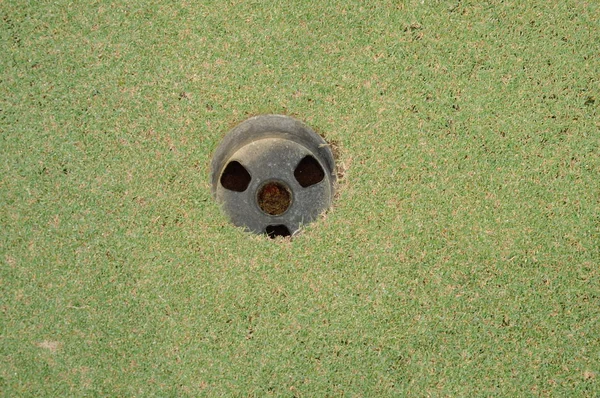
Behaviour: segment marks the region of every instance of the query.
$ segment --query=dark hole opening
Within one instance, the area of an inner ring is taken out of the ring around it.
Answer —
[[[325,174],[320,164],[313,156],[307,155],[300,161],[294,172],[294,177],[302,187],[308,187],[312,185],[316,184],[323,180]]]
[[[291,234],[288,228],[284,225],[270,225],[266,227],[265,231],[269,238],[273,239],[277,237],[286,237],[291,236]]]
[[[238,192],[242,192],[246,190],[251,180],[251,177],[247,170],[240,163],[236,161],[231,161],[226,167],[222,174],[220,181],[222,186],[226,189]]]
[[[281,183],[272,181],[262,186],[257,195],[257,201],[260,208],[266,213],[272,215],[281,215],[288,209],[291,204],[291,195],[288,189]]]

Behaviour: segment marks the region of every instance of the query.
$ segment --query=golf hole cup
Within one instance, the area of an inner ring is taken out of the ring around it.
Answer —
[[[248,119],[237,126],[226,135],[218,147],[212,160],[211,169],[212,193],[234,225],[244,227],[249,231],[259,234],[266,234],[271,237],[295,235],[301,227],[313,221],[332,204],[336,179],[334,158],[331,149],[324,139],[303,123],[291,117],[280,115],[262,115]]]

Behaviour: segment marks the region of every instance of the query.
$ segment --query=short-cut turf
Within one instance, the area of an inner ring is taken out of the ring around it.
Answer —
[[[32,2],[5,0],[0,8],[0,389],[6,396],[403,396],[600,396],[600,7],[596,1],[364,1],[275,2],[271,1],[183,2],[156,1]],[[291,241],[251,235],[230,225],[211,196],[208,169],[213,151],[230,128],[251,115],[280,112],[298,117],[340,147],[339,164],[347,168],[333,210]]]

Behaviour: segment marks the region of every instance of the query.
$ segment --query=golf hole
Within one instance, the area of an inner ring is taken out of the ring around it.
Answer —
[[[302,122],[286,115],[259,115],[250,118],[237,125],[224,137],[215,152],[211,164],[212,193],[234,225],[253,233],[266,235],[272,238],[296,236],[304,226],[315,221],[331,206],[336,193],[336,185],[338,174],[333,150],[335,146],[326,142],[324,138]]]
[[[257,196],[257,203],[261,210],[267,214],[277,216],[283,214],[290,207],[292,198],[289,189],[280,182],[273,181],[265,184],[259,189]]]

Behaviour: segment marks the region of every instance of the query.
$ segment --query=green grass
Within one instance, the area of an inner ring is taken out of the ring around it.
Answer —
[[[222,396],[600,396],[600,4],[595,1],[432,1],[208,2],[204,4],[157,1],[30,2],[7,0],[0,2],[0,390],[2,396]],[[298,117],[341,147],[340,164],[347,168],[334,209],[291,242],[249,235],[229,224],[210,194],[209,163],[216,146],[231,127],[253,114],[284,113]]]

